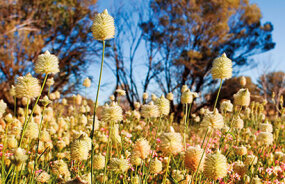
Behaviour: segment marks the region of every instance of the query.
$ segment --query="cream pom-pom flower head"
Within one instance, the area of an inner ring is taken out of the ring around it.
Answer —
[[[59,72],[59,62],[57,56],[56,56],[52,54],[51,55],[49,51],[47,51],[43,54],[39,55],[35,64],[35,71],[36,73],[45,74],[55,74]]]
[[[0,119],[2,117],[6,110],[7,106],[7,104],[2,100],[0,100]]]
[[[89,88],[91,85],[91,81],[88,77],[84,79],[83,86],[86,86],[84,87]]]
[[[185,166],[193,171],[196,171],[198,168],[198,166],[201,159],[201,165],[200,163],[199,171],[201,171],[203,170],[205,157],[203,154],[203,149],[202,150],[199,145],[194,147],[192,146],[188,147],[185,153],[185,158],[184,163],[185,161]],[[203,155],[203,157],[201,156]]]
[[[111,170],[118,173],[122,173],[126,172],[129,168],[129,164],[127,159],[122,158],[118,159],[120,158],[111,158],[110,161],[110,170]]]
[[[159,109],[157,105],[153,105],[155,104],[152,101],[148,104],[146,104],[142,105],[141,109],[141,113],[142,117],[147,118],[155,118],[159,116],[160,114]]]
[[[213,79],[228,79],[232,77],[232,61],[227,57],[225,53],[223,53],[222,56],[221,56],[217,58],[213,61],[213,65],[211,71]]]
[[[249,106],[250,102],[250,93],[248,89],[241,89],[235,94],[234,95],[234,103],[235,105],[246,106],[246,107]]]
[[[115,102],[112,102],[110,105],[110,106],[106,104],[103,108],[102,111],[102,121],[107,122],[117,122],[122,120],[123,118],[122,112],[123,112],[121,107]]]
[[[161,115],[168,115],[170,111],[170,103],[168,99],[167,99],[162,95],[161,97],[156,99],[154,103],[155,103],[155,106],[156,104],[159,110],[160,114]]]
[[[79,138],[74,141],[71,145],[70,154],[71,152],[71,158],[72,160],[76,160],[80,161],[87,160],[88,156],[88,151],[89,151],[88,147],[88,142],[85,140],[84,135],[81,135]]]
[[[159,149],[164,153],[168,155],[171,154],[175,154],[173,155],[180,153],[183,149],[182,141],[182,137],[180,133],[176,133],[172,128],[170,133],[163,133],[160,135],[160,139],[161,141],[159,145]]]
[[[115,32],[114,18],[108,14],[108,12],[106,8],[102,13],[99,13],[95,16],[91,30],[92,30],[94,39],[104,41],[102,40],[106,40],[114,38]]]
[[[154,174],[156,174],[162,171],[162,162],[161,161],[157,159],[157,156],[155,159],[150,162],[150,167],[149,165],[150,169],[150,172]]]
[[[137,140],[134,146],[134,149],[133,150],[137,156],[138,156],[142,159],[146,159],[150,153],[150,150],[151,148],[148,141],[146,139],[142,138],[141,138]]]
[[[17,81],[15,86],[16,96],[19,98],[21,98],[25,97],[29,99],[38,97],[40,95],[41,87],[40,87],[38,79],[33,77],[32,76],[29,72],[26,76],[22,77],[22,76],[17,78]]]
[[[219,113],[217,109],[215,109],[214,112],[210,112],[206,113],[202,121],[201,126],[204,127],[215,129],[220,129],[224,127],[224,121],[223,116]]]
[[[204,169],[204,173],[207,178],[214,180],[216,180],[220,178],[224,178],[227,174],[227,160],[225,156],[218,151],[217,152],[217,153],[207,155],[206,160],[205,158]]]

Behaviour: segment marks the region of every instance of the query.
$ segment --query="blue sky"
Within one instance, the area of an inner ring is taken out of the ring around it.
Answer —
[[[285,71],[285,35],[284,37],[285,29],[285,0],[254,0],[250,1],[250,2],[258,4],[261,10],[262,14],[262,21],[264,22],[269,21],[273,24],[274,28],[273,33],[273,40],[276,44],[275,48],[272,50],[268,52],[255,56],[254,58],[256,61],[261,63],[257,68],[251,69],[253,70],[243,72],[243,74],[252,76],[254,80],[260,73],[265,68],[263,67],[268,68],[269,71],[274,71],[278,70]]]
[[[285,71],[285,35],[284,37],[285,31],[285,0],[250,0],[251,3],[256,3],[260,7],[262,14],[262,23],[269,21],[273,24],[274,28],[273,33],[273,40],[276,44],[275,48],[268,52],[261,54],[257,55],[253,57],[254,61],[258,63],[258,66],[254,68],[241,71],[240,75],[252,76],[253,81],[256,81],[257,77],[264,71],[268,72],[271,71]],[[100,12],[105,9],[111,9],[113,2],[118,0],[98,0],[98,11]],[[107,85],[104,89],[104,86],[100,95],[100,101],[101,105],[106,99],[107,101],[108,96],[112,93],[113,87],[112,85]],[[115,81],[115,79],[110,71],[108,72],[104,72],[103,83],[106,82]],[[97,74],[98,66],[93,66],[89,69],[92,71],[95,81],[97,81]],[[95,96],[95,85],[91,90],[88,97],[92,97]],[[135,0],[123,0],[126,1],[137,1]]]

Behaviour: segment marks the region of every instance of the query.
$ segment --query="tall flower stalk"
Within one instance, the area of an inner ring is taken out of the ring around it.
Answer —
[[[93,141],[95,125],[96,120],[95,116],[96,118],[96,113],[98,101],[100,88],[101,82],[102,74],[104,59],[105,46],[105,42],[103,39],[103,48],[101,64],[99,78],[98,86],[97,90],[96,99],[94,105],[93,118],[92,129],[90,137],[92,141],[91,156],[91,184],[93,180],[93,166],[94,150],[94,145]]]
[[[213,109],[213,113],[215,114],[217,104],[221,89],[222,85],[223,79],[228,79],[232,77],[232,61],[228,58],[227,57],[225,53],[224,53],[219,57],[218,57],[213,61],[213,65],[211,71],[211,72],[213,79],[220,79],[220,83],[214,106]],[[210,139],[211,139],[213,132],[212,128],[210,131],[210,134],[206,142],[203,152],[202,156],[200,159],[198,166],[198,168],[194,174],[190,184],[191,184],[193,180],[196,180],[198,173],[200,165],[208,145]],[[207,130],[204,136],[203,142],[201,147],[203,148],[204,143],[208,133],[209,128],[207,128]]]
[[[102,57],[100,70],[99,79],[97,91],[96,98],[94,106],[93,117],[92,130],[90,136],[92,144],[91,153],[91,183],[93,183],[93,165],[94,149],[94,145],[93,141],[96,117],[96,112],[98,101],[100,88],[101,82],[102,74],[104,59],[105,45],[105,41],[114,38],[115,33],[114,18],[107,13],[109,12],[105,9],[102,13],[100,13],[95,16],[91,30],[92,30],[94,39],[97,40],[102,41],[103,45],[103,48]]]

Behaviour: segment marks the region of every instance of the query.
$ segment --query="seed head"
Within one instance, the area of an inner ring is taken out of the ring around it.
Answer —
[[[204,166],[205,154],[202,159],[203,149],[200,148],[200,146],[197,146],[193,147],[191,146],[187,148],[185,155],[185,166],[191,170],[191,171],[195,172],[198,168],[199,163],[202,157],[201,165],[200,163],[199,171],[202,171]]]
[[[156,174],[162,171],[162,162],[161,161],[157,159],[157,156],[155,159],[150,162],[150,166],[148,167],[151,169],[149,169],[151,173]]]
[[[103,106],[102,113],[102,121],[107,122],[117,122],[122,120],[123,118],[122,112],[123,112],[121,107],[115,102],[112,102],[110,106],[106,104],[107,105]]]
[[[38,79],[34,78],[29,72],[26,76],[22,77],[22,76],[17,78],[17,81],[15,87],[16,95],[18,98],[22,98],[24,97],[29,98],[29,99],[38,97],[40,94],[41,87],[40,87]]]
[[[56,56],[52,54],[51,55],[49,51],[47,51],[43,54],[39,55],[35,64],[35,72],[41,74],[55,74],[59,72],[59,62],[57,56]]]
[[[221,56],[217,58],[213,61],[213,65],[211,71],[213,79],[228,79],[232,77],[232,61],[228,58],[227,57],[225,53],[223,53],[222,56]]]
[[[170,103],[168,99],[167,99],[162,95],[161,97],[156,99],[154,103],[156,103],[154,104],[158,107],[160,114],[161,115],[168,115],[170,111]]]
[[[92,30],[94,39],[104,41],[102,40],[106,40],[114,38],[115,32],[114,18],[107,13],[109,12],[105,9],[102,13],[99,13],[95,16],[91,30]]]
[[[204,173],[207,178],[214,180],[216,180],[220,178],[224,178],[227,174],[227,160],[225,156],[223,155],[218,151],[217,153],[210,154],[206,157],[204,165]]]
[[[245,88],[241,89],[235,94],[234,95],[234,103],[235,105],[246,106],[246,107],[249,106],[250,102],[250,93],[248,89],[243,89]]]
[[[142,105],[141,110],[141,115],[145,118],[153,118],[158,117],[160,113],[159,114],[159,110],[158,106],[153,104],[153,102],[148,103],[150,104],[146,104]]]

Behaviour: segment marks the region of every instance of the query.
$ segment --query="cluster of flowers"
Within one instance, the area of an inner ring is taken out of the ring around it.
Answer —
[[[7,111],[7,105],[2,99],[0,103],[1,183],[67,183],[85,184],[98,183],[132,183],[136,184],[145,183],[210,183],[214,182],[227,183],[285,183],[284,124],[285,114],[282,106],[280,111],[273,117],[266,117],[263,106],[267,103],[251,102],[250,93],[247,88],[237,89],[237,93],[233,97],[233,103],[229,100],[222,100],[218,108],[202,108],[198,113],[192,114],[189,107],[199,95],[190,91],[186,85],[182,87],[180,100],[184,107],[183,116],[180,122],[176,122],[170,105],[175,97],[172,93],[159,97],[153,94],[150,99],[147,93],[143,93],[143,103],[136,102],[133,110],[124,112],[120,105],[119,99],[125,96],[125,91],[120,89],[116,90],[117,99],[113,94],[110,98],[110,102],[98,108],[99,112],[95,116],[88,101],[78,94],[68,98],[61,98],[60,91],[50,92],[55,81],[47,75],[59,73],[59,62],[56,56],[47,51],[39,56],[35,64],[35,72],[46,76],[41,87],[39,80],[30,74],[18,78],[15,85],[11,87],[11,96],[20,99],[22,104],[25,108],[18,107],[13,115]],[[95,39],[101,40],[111,39],[114,35],[114,20],[106,11],[96,16],[92,28]],[[232,77],[232,61],[224,54],[214,60],[211,72],[214,79],[224,80]],[[87,88],[91,86],[91,80],[86,78],[82,85]],[[49,87],[47,96],[42,95],[45,84]],[[243,76],[240,81],[242,86],[246,86],[246,80]]]

